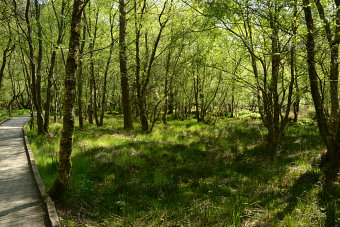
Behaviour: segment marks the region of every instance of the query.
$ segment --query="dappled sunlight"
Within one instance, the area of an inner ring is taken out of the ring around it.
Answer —
[[[308,215],[317,221],[325,217],[320,212],[317,196],[319,186],[313,186],[317,181],[310,185],[306,194],[297,194],[306,201],[306,204],[294,199],[291,187],[303,187],[298,179],[311,172],[314,156],[319,152],[313,143],[301,141],[302,146],[296,146],[297,137],[301,137],[308,141],[307,137],[318,139],[318,135],[310,132],[302,126],[295,126],[280,145],[280,152],[268,155],[262,137],[266,130],[255,121],[248,122],[227,120],[228,124],[221,126],[210,126],[189,121],[169,122],[169,127],[156,123],[153,133],[142,133],[134,131],[128,133],[114,129],[109,125],[97,129],[92,126],[89,130],[76,132],[74,151],[72,158],[73,166],[69,195],[70,200],[65,202],[64,206],[74,209],[85,206],[89,213],[84,219],[92,219],[90,214],[97,213],[96,219],[100,218],[102,223],[109,222],[125,223],[130,220],[129,215],[133,215],[134,223],[150,224],[152,220],[144,217],[156,215],[168,223],[235,223],[252,226],[265,225],[269,223],[289,223],[287,216],[297,221],[300,215]],[[55,167],[50,156],[39,168],[44,172],[54,171]],[[47,149],[45,144],[52,141],[57,142],[54,138],[46,138],[46,141],[38,144],[33,143],[34,150],[40,148]],[[55,169],[52,177],[42,174],[50,186],[55,174]],[[314,223],[304,216],[300,223]],[[307,199],[313,197],[313,205],[306,206]],[[174,221],[173,216],[178,217],[178,222]],[[55,131],[61,133],[56,127]]]

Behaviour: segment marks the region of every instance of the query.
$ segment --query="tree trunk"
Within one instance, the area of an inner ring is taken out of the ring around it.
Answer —
[[[54,105],[54,123],[58,122],[57,121],[58,107],[58,95],[56,83],[55,81],[54,87],[55,87],[54,102],[55,102]]]
[[[83,87],[82,85],[83,81],[83,59],[80,59],[79,64],[77,75],[77,79],[78,89],[77,88],[78,94],[78,98],[77,102],[78,106],[78,114],[79,128],[82,129],[84,128],[83,109],[82,99]],[[86,26],[84,23],[83,28],[83,35],[81,43],[80,52],[79,54],[81,55],[83,54],[86,41]]]
[[[170,89],[169,87],[170,92],[169,97],[168,112],[168,114],[173,114],[174,112],[174,95],[173,88],[172,84],[173,84],[171,80],[170,82],[170,87],[169,85]]]
[[[339,130],[335,133],[334,130],[329,128],[329,122],[327,122],[327,117],[324,111],[324,107],[323,105],[318,82],[318,77],[317,72],[315,66],[315,57],[314,26],[314,22],[312,14],[311,5],[309,0],[303,0],[303,8],[305,16],[305,20],[308,31],[307,36],[306,46],[307,52],[307,61],[310,84],[311,92],[315,108],[318,125],[321,137],[326,145],[327,150],[326,154],[322,157],[321,168],[325,176],[325,184],[331,184],[335,180],[339,171],[340,165],[340,134]],[[339,6],[340,5],[336,4],[337,8],[337,22],[340,19]],[[335,124],[333,123],[333,127],[337,127],[339,129],[340,123]],[[337,122],[339,122],[339,116],[337,116]],[[331,99],[334,98],[331,94]]]
[[[104,76],[103,88],[102,97],[102,101],[101,110],[100,121],[99,125],[102,126],[105,112],[106,99],[107,83],[107,78],[111,61],[112,56],[114,49],[114,45],[113,28],[113,19],[115,18],[111,18],[111,14],[110,13],[111,33],[111,45],[109,55],[106,66]]]
[[[57,199],[61,197],[67,189],[69,179],[71,170],[71,156],[73,143],[74,127],[74,106],[76,94],[76,74],[78,63],[78,56],[80,41],[80,37],[82,16],[82,12],[87,1],[83,0],[75,0],[73,6],[73,10],[71,24],[71,32],[69,46],[69,50],[66,67],[65,88],[63,111],[63,126],[61,138],[60,143],[59,160],[59,164],[57,176],[56,180],[50,191],[50,195],[51,195],[53,199]]]
[[[92,96],[93,92],[93,81],[91,76],[89,83],[89,97],[88,112],[87,110],[88,116],[88,122],[91,124],[93,124],[93,94]]]
[[[271,25],[272,31],[271,42],[272,54],[271,58],[272,68],[272,83],[270,88],[271,94],[273,98],[273,112],[272,127],[273,129],[271,133],[273,138],[268,140],[270,147],[277,147],[280,137],[281,131],[279,123],[280,123],[280,117],[281,109],[279,103],[278,84],[280,64],[281,58],[280,59],[279,46],[279,36],[278,38],[279,31],[277,23],[276,13],[276,9],[275,10],[274,15],[271,14],[270,27]],[[274,8],[275,8],[277,7],[275,5]]]
[[[91,16],[90,14],[89,21],[89,34],[92,41],[90,44],[90,75],[91,73],[90,82],[90,109],[89,113],[94,117],[96,125],[99,126],[98,114],[97,105],[97,88],[96,83],[95,68],[95,64],[94,51],[97,34],[98,24],[99,10],[96,11],[95,20],[94,33],[90,35],[91,23]],[[92,121],[92,117],[91,115],[91,119]]]
[[[38,2],[38,0],[35,0],[36,16],[36,18],[38,26],[38,56],[37,61],[36,82],[35,86],[36,90],[36,104],[37,116],[38,134],[44,134],[46,133],[44,129],[44,123],[42,107],[41,90],[41,71],[43,52],[43,47],[42,38],[43,40],[42,33],[42,27],[40,21],[40,6]]]
[[[137,82],[137,92],[139,109],[140,113],[140,117],[142,129],[142,131],[147,132],[149,128],[146,110],[146,91],[145,84],[146,84],[145,80],[138,82],[140,80],[138,79]],[[147,71],[148,65],[149,54],[148,41],[148,34],[149,33],[145,32],[145,58],[143,76],[144,74],[143,79],[145,78],[145,72]],[[138,47],[138,56],[139,54],[139,45]],[[139,67],[139,72],[140,70],[140,65]],[[136,77],[137,78],[140,78],[138,77],[140,76]],[[137,50],[136,53],[137,55]]]
[[[197,73],[196,78],[194,74],[194,90],[195,102],[195,106],[196,108],[195,115],[198,123],[199,122],[201,121],[200,117],[199,106],[199,82],[200,84],[199,79],[199,72],[197,67]]]
[[[29,15],[30,10],[30,6],[31,0],[26,0],[25,18],[27,29],[27,39],[29,47],[29,56],[31,76],[31,90],[32,100],[35,107],[38,113],[38,133],[40,134],[44,134],[42,121],[40,113],[42,112],[38,109],[39,107],[37,99],[37,95],[36,84],[37,86],[36,79],[36,65],[34,59],[34,50],[32,40],[32,26],[30,20],[30,13]]]
[[[6,66],[6,62],[8,57],[8,51],[9,53],[11,49],[10,46],[12,42],[12,37],[10,37],[8,41],[7,45],[4,51],[3,50],[2,63],[0,70],[0,90],[2,86],[2,82],[4,75],[4,71]]]
[[[297,123],[298,119],[299,112],[300,100],[299,96],[297,95],[296,99],[293,105],[293,109],[294,115],[293,122],[296,123]],[[298,88],[296,87],[295,87],[296,89]],[[299,92],[298,89],[297,92]]]
[[[97,102],[98,104],[97,97],[97,86],[96,81],[94,78],[93,89],[93,107],[94,107],[93,109],[95,121],[97,126],[101,126],[100,125],[98,117],[98,107]]]
[[[169,72],[171,56],[171,50],[169,50],[166,61],[166,70],[165,74],[164,91],[164,98],[165,100],[163,109],[163,113],[162,120],[163,124],[167,125],[167,121],[168,105],[169,101],[168,103],[169,96],[168,98],[169,89],[169,85],[168,87],[169,81]]]
[[[126,5],[125,0],[119,0],[119,9],[120,15],[119,22],[120,20],[119,27],[119,55],[120,65],[121,81],[122,101],[123,105],[124,123],[124,128],[127,129],[132,129],[133,127],[132,113],[131,106],[130,97],[129,84],[127,64],[127,57],[126,53],[127,49],[126,38]]]
[[[64,13],[66,4],[64,0],[62,2],[62,6],[60,15],[61,21],[58,20],[58,16],[56,11],[55,10],[55,15],[57,19],[58,23],[58,30],[59,30],[57,42],[56,47],[52,45],[52,47],[53,51],[52,51],[50,67],[48,75],[48,85],[46,91],[45,115],[44,118],[44,131],[47,133],[49,130],[49,119],[50,115],[51,95],[52,81],[54,73],[54,71],[56,60],[56,48],[59,48],[59,46],[62,42],[63,38],[64,22]],[[53,2],[52,0],[52,4],[54,4]]]
[[[235,85],[234,74],[232,77],[232,82],[231,97],[230,112],[230,118],[234,118],[235,102]]]
[[[152,48],[152,50],[149,60],[148,57],[148,44],[147,39],[148,41],[147,31],[145,34],[146,57],[145,64],[145,69],[143,75],[143,80],[140,84],[140,97],[139,99],[140,115],[142,127],[142,131],[146,132],[150,129],[149,128],[146,110],[146,97],[148,85],[151,77],[151,72],[154,60],[156,59],[156,53],[161,36],[164,29],[169,19],[168,17],[164,22],[161,22],[161,19],[165,11],[166,5],[167,5],[167,1],[163,4],[163,8],[161,12],[158,17],[159,18],[159,22],[160,28],[158,32],[158,34]],[[145,2],[144,5],[145,7]]]
[[[142,93],[142,96],[139,102],[140,114],[142,129],[143,132],[145,132],[149,130],[149,123],[147,118],[146,107],[146,97],[145,93]]]
[[[329,78],[330,92],[329,90],[331,109],[331,117],[333,122],[332,127],[334,135],[337,131],[337,126],[340,120],[339,97],[338,91],[338,87],[339,81],[338,82],[339,72],[339,67],[338,58],[339,54],[340,34],[340,12],[339,8],[340,2],[337,0],[334,1],[337,8],[335,21],[335,25],[334,32],[331,31],[330,24],[324,13],[324,9],[320,1],[321,0],[316,0],[315,3],[317,7],[320,17],[322,20],[328,41],[330,49],[330,65]]]

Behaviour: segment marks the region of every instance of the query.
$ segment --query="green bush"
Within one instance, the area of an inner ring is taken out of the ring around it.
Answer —
[[[261,115],[259,113],[248,111],[250,110],[242,110],[238,112],[237,113],[237,118],[242,119],[257,119],[261,118]]]
[[[317,124],[318,123],[314,120],[310,118],[301,118],[298,120],[298,124],[302,125],[311,126],[316,126]]]

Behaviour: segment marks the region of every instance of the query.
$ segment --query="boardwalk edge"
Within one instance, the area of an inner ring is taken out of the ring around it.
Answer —
[[[0,122],[0,125],[11,119],[12,118],[8,118]]]
[[[29,143],[27,136],[26,127],[27,122],[22,128],[23,132],[23,136],[25,149],[27,154],[30,168],[33,174],[36,185],[37,185],[42,198],[46,206],[48,214],[48,219],[52,227],[59,227],[61,226],[59,220],[56,210],[55,205],[51,198],[49,196],[46,190],[42,180],[35,162],[34,156]]]

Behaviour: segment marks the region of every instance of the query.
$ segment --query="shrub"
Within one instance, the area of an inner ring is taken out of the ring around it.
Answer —
[[[242,110],[238,112],[237,113],[237,118],[242,119],[257,119],[261,118],[261,115],[259,113],[248,111],[250,110]]]

